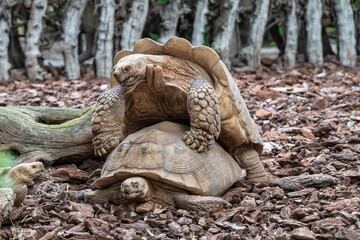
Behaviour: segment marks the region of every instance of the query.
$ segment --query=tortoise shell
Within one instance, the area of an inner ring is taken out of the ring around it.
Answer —
[[[130,135],[124,139],[122,143],[117,146],[108,157],[104,165],[100,178],[96,181],[95,186],[101,189],[105,188],[116,182],[120,182],[127,178],[134,176],[140,176],[176,187],[188,191],[193,194],[215,196],[221,194],[226,190],[234,183],[244,177],[245,173],[228,153],[216,142],[210,151],[199,153],[190,149],[182,140],[183,132],[189,129],[186,125],[165,121],[149,127],[147,127]]]
[[[209,47],[203,46],[193,47],[190,42],[185,39],[176,37],[172,37],[163,45],[147,38],[137,41],[134,47],[133,51],[125,50],[118,52],[114,59],[114,66],[124,57],[135,54],[158,55],[165,55],[190,61],[204,69],[211,79],[219,101],[221,120],[221,132],[218,140],[225,150],[232,155],[235,149],[244,144],[248,144],[253,145],[256,151],[261,155],[263,147],[263,144],[257,127],[250,115],[238,88],[230,73],[215,51]],[[111,79],[111,88],[119,84],[114,77],[112,72]],[[180,94],[174,90],[174,95]],[[143,89],[137,90],[143,92]],[[174,119],[165,119],[169,121]]]

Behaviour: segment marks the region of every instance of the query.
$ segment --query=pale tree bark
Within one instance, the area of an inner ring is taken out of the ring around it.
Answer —
[[[171,37],[176,35],[176,31],[178,24],[179,19],[181,15],[181,5],[180,7],[181,0],[171,0],[167,5],[164,10],[164,11],[161,16],[162,20],[160,27],[160,36],[158,40],[160,43],[164,43]]]
[[[261,63],[261,50],[266,23],[268,19],[268,14],[269,10],[270,0],[256,0],[256,9],[253,15],[252,23],[249,36],[248,45],[243,50],[244,57],[245,57],[249,66],[255,68],[259,67]]]
[[[78,37],[80,30],[81,18],[85,7],[88,0],[72,0],[66,12],[66,16],[63,25],[63,37],[62,46],[65,64],[65,69],[67,73],[67,77],[70,79],[76,79],[80,78],[80,71],[78,51]]]
[[[40,39],[43,27],[43,22],[48,3],[47,0],[35,0],[32,2],[31,9],[30,18],[27,27],[26,39],[25,56],[25,66],[28,78],[31,80],[43,79],[44,71],[39,63],[39,58],[41,57],[41,53],[39,47]]]
[[[353,15],[353,11],[350,0],[336,0],[335,3],[335,9],[337,17],[337,21],[339,34],[339,55],[340,61],[343,66],[351,67],[355,67],[357,57],[356,54],[356,44],[355,27]]]
[[[6,2],[8,1],[1,1],[0,4],[0,82],[6,81],[10,78],[9,73],[11,66],[8,56],[8,48],[10,40],[9,38],[11,22],[11,6]]]
[[[231,67],[231,63],[229,59],[230,44],[233,34],[236,19],[238,14],[238,10],[239,0],[228,0],[222,2],[222,4],[219,18],[220,20],[219,24],[220,26],[214,38],[212,45],[213,49],[219,54],[222,60],[229,69]]]
[[[306,20],[307,42],[307,52],[308,62],[311,64],[319,66],[319,65],[323,65],[323,57],[322,34],[322,26],[321,22],[322,14],[322,5],[321,0],[308,0],[306,8]]]
[[[42,107],[0,107],[0,151],[10,151],[15,159],[16,163],[42,161],[50,165],[57,163],[72,163],[94,157],[92,143],[91,118],[93,106],[83,109],[66,109]]]
[[[291,0],[290,3],[290,10],[288,14],[287,15],[287,24],[286,41],[284,59],[284,63],[285,67],[291,68],[295,67],[296,63],[296,57],[298,42],[298,35],[299,31],[297,15],[296,13],[297,5],[296,0]]]
[[[206,26],[207,21],[206,16],[209,11],[208,8],[208,0],[198,0],[197,2],[195,15],[193,27],[192,39],[192,43],[194,46],[203,45],[204,41],[205,26]]]
[[[121,37],[121,49],[131,50],[136,42],[137,41],[141,38],[142,34],[146,21],[149,9],[149,0],[135,0],[132,2],[131,13],[128,19],[123,23],[123,27]]]
[[[97,77],[109,77],[112,71],[113,49],[114,24],[115,20],[115,0],[101,0],[101,7],[99,19],[98,29],[97,44],[97,48],[95,56],[96,68],[96,73]]]

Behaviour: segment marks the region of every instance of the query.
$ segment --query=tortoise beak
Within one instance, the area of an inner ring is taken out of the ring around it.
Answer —
[[[115,71],[113,74],[114,78],[120,83],[120,72],[119,71]]]

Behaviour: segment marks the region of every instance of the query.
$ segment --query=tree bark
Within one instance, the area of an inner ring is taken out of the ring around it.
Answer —
[[[149,0],[135,0],[132,2],[131,13],[128,19],[123,23],[123,27],[121,37],[121,50],[132,50],[135,43],[141,38],[142,34],[146,21],[149,9]]]
[[[197,3],[194,21],[193,27],[192,40],[192,45],[196,46],[201,45],[203,45],[204,41],[205,26],[206,26],[207,21],[206,16],[209,11],[208,8],[208,0],[198,0]]]
[[[162,21],[160,25],[160,36],[158,40],[160,43],[164,43],[171,37],[176,35],[176,31],[179,19],[181,15],[181,5],[180,7],[181,0],[171,0],[167,5],[165,8],[163,13],[161,17]]]
[[[243,52],[249,66],[255,68],[259,67],[261,63],[261,50],[266,23],[268,18],[268,14],[269,10],[270,0],[256,0],[256,9],[253,16],[251,28],[249,38],[249,45],[244,48]]]
[[[81,19],[83,12],[87,2],[87,0],[74,0],[69,2],[70,3],[63,25],[63,40],[62,45],[64,57],[65,65],[65,69],[67,73],[67,77],[70,79],[76,79],[80,78],[80,70],[78,52],[78,37],[80,29]]]
[[[296,58],[298,42],[298,31],[299,33],[298,21],[296,11],[297,7],[296,0],[291,0],[291,9],[287,15],[287,23],[286,42],[284,59],[284,63],[285,67],[291,68],[295,67],[296,63]]]
[[[100,12],[98,29],[97,44],[97,48],[95,57],[96,65],[96,76],[105,78],[110,76],[112,70],[113,62],[113,40],[114,32],[115,10],[115,0],[102,0],[101,3],[102,6]]]
[[[339,33],[339,56],[341,64],[348,67],[354,67],[356,63],[357,58],[356,53],[356,44],[355,27],[353,15],[353,11],[350,0],[336,0],[335,3],[335,9],[337,17],[337,21]]]
[[[227,0],[222,3],[220,14],[220,20],[219,24],[220,26],[214,38],[212,45],[213,49],[219,54],[222,60],[229,69],[231,67],[231,63],[229,59],[230,44],[233,34],[235,23],[237,17],[238,11],[239,0]]]
[[[28,78],[31,80],[43,79],[44,71],[40,65],[38,61],[41,56],[41,53],[39,48],[39,44],[42,31],[43,27],[43,21],[47,7],[47,0],[34,0],[32,3],[30,17],[27,27],[26,39],[25,58],[25,66],[27,73]]]
[[[10,40],[9,38],[11,21],[11,9],[7,3],[7,1],[1,1],[0,4],[0,82],[7,81],[9,78],[9,73],[11,66],[9,59],[8,48]]]
[[[319,66],[319,65],[323,65],[323,57],[322,34],[322,26],[321,22],[322,14],[322,5],[321,0],[308,0],[306,11],[306,20],[307,42],[307,52],[308,62],[311,64]]]
[[[0,107],[0,151],[9,150],[13,154],[16,163],[42,161],[51,165],[55,163],[71,163],[93,157],[93,148],[91,142],[93,137],[91,129],[91,117],[93,106],[83,109],[63,109],[40,107]]]

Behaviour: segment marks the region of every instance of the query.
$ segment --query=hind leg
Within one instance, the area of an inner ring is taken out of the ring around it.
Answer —
[[[92,120],[91,119],[92,131],[94,136],[93,141],[94,152],[96,156],[104,156],[111,152],[123,139],[123,122],[125,111],[125,101],[123,96],[125,89],[118,85],[111,89],[104,92],[98,97],[96,105],[93,111]]]
[[[215,141],[219,136],[221,128],[220,111],[217,97],[214,89],[208,81],[201,79],[196,79],[192,84],[187,97],[187,109],[190,116],[190,121],[191,127],[190,131],[185,132],[183,136],[183,140],[190,148],[195,149],[199,152],[201,152],[207,149],[209,150]]]

